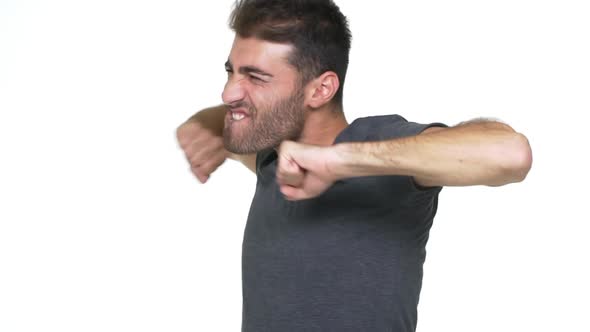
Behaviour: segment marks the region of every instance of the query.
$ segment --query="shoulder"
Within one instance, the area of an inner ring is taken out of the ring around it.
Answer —
[[[392,139],[417,135],[423,132],[438,130],[429,128],[443,128],[448,126],[443,123],[438,122],[426,123],[421,123],[409,121],[404,117],[398,114],[393,114],[389,115],[382,115],[359,118],[353,121],[339,139],[340,142],[353,141],[372,141]]]
[[[370,127],[377,127],[399,123],[404,123],[408,121],[402,116],[397,114],[391,114],[389,115],[382,115],[363,117],[355,119],[351,124],[351,128],[352,127],[358,130],[367,129]]]

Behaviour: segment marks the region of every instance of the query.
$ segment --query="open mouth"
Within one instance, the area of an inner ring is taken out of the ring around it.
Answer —
[[[245,119],[251,117],[249,116],[251,115],[244,110],[240,109],[236,109],[234,110],[230,110],[228,116],[229,114],[229,118],[232,123],[242,121]]]
[[[232,110],[231,114],[231,117],[233,121],[239,121],[247,117],[245,113],[239,112],[234,112]]]

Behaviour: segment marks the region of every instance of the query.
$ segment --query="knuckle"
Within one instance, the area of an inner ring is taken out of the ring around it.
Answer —
[[[192,157],[195,153],[195,151],[192,145],[187,143],[185,147],[183,147],[183,151],[184,151],[186,156],[188,157]]]
[[[182,139],[184,135],[184,124],[176,128],[176,132],[175,130],[176,136],[179,141],[182,140]]]
[[[203,159],[202,150],[201,150],[196,149],[189,154],[188,153],[188,157],[191,163],[191,164],[195,164],[197,165],[202,164],[204,160]]]
[[[176,134],[179,145],[184,149],[185,148],[190,144],[191,140],[191,134],[187,129],[182,126],[177,129]]]
[[[191,166],[191,167],[195,168],[199,168],[201,166],[202,162],[198,155],[197,156],[193,156],[189,158],[189,162]]]
[[[191,121],[193,122],[186,122],[179,126],[176,130],[176,136],[181,146],[189,144],[197,138],[207,132],[206,130],[202,130],[201,125],[197,122]]]
[[[194,172],[199,174],[202,175],[208,175],[209,173],[205,167],[202,166],[204,165],[200,165],[198,166],[192,166],[191,168]]]
[[[183,136],[179,135],[178,137],[177,135],[177,140],[179,144],[182,149],[186,149],[187,147],[190,143],[190,139],[185,136]]]

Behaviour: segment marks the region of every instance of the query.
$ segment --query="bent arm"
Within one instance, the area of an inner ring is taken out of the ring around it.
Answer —
[[[201,110],[190,117],[186,122],[198,122],[206,129],[210,130],[215,135],[220,137],[223,136],[224,121],[228,107],[224,105],[220,105]],[[240,162],[253,172],[256,173],[256,154],[248,154],[240,155],[232,153],[228,151],[228,157],[233,160]]]
[[[341,178],[360,176],[379,175],[403,175],[412,176],[419,185],[427,187],[434,186],[462,186],[479,185],[498,186],[524,180],[531,167],[532,161],[532,153],[527,137],[516,132],[508,125],[493,121],[472,121],[449,128],[429,128],[419,135],[386,141],[362,143],[343,143],[336,146],[341,162],[337,163],[333,171]]]

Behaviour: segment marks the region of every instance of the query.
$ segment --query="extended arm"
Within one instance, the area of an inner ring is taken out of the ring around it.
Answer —
[[[508,125],[493,121],[472,121],[449,128],[429,128],[419,135],[377,142],[343,143],[327,147],[306,145],[293,142],[284,142],[279,149],[279,163],[277,178],[282,190],[286,197],[293,200],[310,198],[319,195],[337,180],[352,177],[382,175],[403,175],[413,177],[418,185],[426,187],[435,186],[462,186],[479,185],[498,186],[524,180],[531,166],[532,153],[527,139],[524,135],[517,133]]]
[[[473,121],[449,128],[429,128],[420,135],[380,142],[342,144],[336,148],[341,156],[341,161],[334,170],[339,176],[345,177],[369,175],[384,175],[388,174],[412,176],[421,186],[462,186],[479,185],[498,186],[524,180],[532,164],[532,153],[527,139],[524,135],[517,133],[508,125],[493,121]]]

